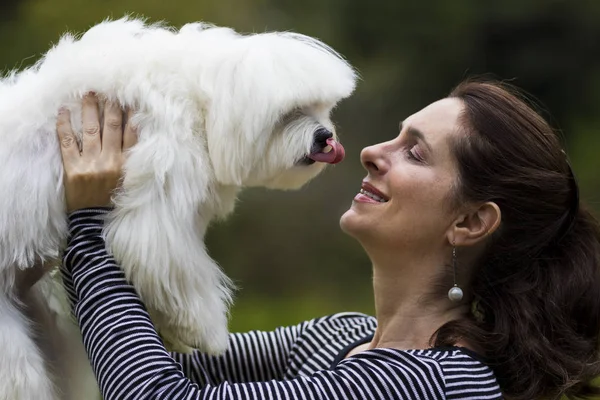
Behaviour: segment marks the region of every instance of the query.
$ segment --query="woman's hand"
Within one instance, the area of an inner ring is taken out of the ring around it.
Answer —
[[[50,260],[43,263],[38,261],[31,267],[24,269],[20,269],[15,266],[12,267],[16,269],[15,282],[16,293],[19,299],[23,301],[28,295],[30,289],[34,285],[48,272],[55,266],[59,264],[57,260]]]
[[[122,168],[125,158],[125,152],[137,142],[137,135],[134,128],[130,123],[131,110],[127,112],[127,123],[123,129],[123,112],[117,103],[106,102],[104,112],[104,124],[101,126],[97,96],[89,94],[84,97],[82,110],[83,136],[80,149],[77,139],[72,129],[70,121],[70,113],[66,110],[60,109],[57,121],[57,132],[59,139],[64,171],[64,183],[67,212],[71,212],[82,208],[110,206],[112,193],[118,186],[122,173]]]

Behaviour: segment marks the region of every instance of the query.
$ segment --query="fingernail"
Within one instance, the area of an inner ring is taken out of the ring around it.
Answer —
[[[61,106],[58,111],[59,114],[63,114],[67,112],[67,108],[65,106]]]

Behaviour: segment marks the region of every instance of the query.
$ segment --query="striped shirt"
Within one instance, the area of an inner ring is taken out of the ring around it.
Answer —
[[[453,347],[422,350],[403,350],[380,348],[364,351],[345,358],[351,348],[371,340],[376,327],[376,319],[362,314],[341,313],[266,332],[255,331],[230,335],[229,350],[221,356],[209,356],[196,352],[189,354],[168,353],[153,326],[143,304],[112,257],[106,252],[102,232],[105,209],[86,209],[70,214],[70,237],[64,260],[63,271],[65,285],[81,328],[84,343],[105,399],[284,399],[288,400],[347,399],[365,400],[398,399],[501,399],[501,393],[493,372],[474,354],[465,348]]]

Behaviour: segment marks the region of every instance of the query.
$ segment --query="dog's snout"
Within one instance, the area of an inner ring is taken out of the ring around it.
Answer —
[[[322,128],[316,131],[314,135],[314,140],[315,144],[322,145],[320,146],[325,147],[327,145],[326,141],[334,136],[333,135],[328,129]]]

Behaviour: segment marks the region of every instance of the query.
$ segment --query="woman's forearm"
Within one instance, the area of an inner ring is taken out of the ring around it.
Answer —
[[[71,235],[64,259],[64,279],[71,296],[83,336],[84,343],[97,377],[105,400],[131,398],[133,393],[138,398],[158,398],[162,392],[184,386],[186,390],[179,390],[169,399],[188,398],[190,391],[198,391],[198,387],[185,377],[180,367],[169,355],[156,332],[144,307],[134,289],[126,280],[123,273],[106,250],[102,236],[103,218],[108,210],[97,209],[77,211],[70,216]]]

